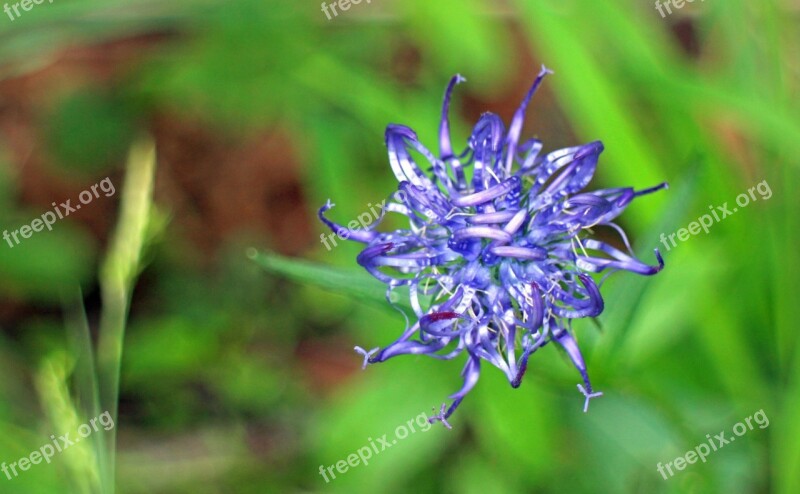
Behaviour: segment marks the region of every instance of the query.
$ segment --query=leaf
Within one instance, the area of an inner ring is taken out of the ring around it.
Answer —
[[[268,252],[259,252],[254,249],[249,249],[248,256],[267,271],[284,277],[299,283],[308,284],[339,293],[354,299],[374,303],[393,311],[392,306],[386,301],[386,286],[362,270],[337,268],[311,262],[292,259]],[[409,308],[407,304],[401,301],[409,299],[401,294],[397,303],[404,308]]]
[[[603,327],[616,329],[612,331],[598,343],[598,352],[608,352],[607,356],[596,358],[609,359],[619,354],[626,342],[631,324],[637,314],[642,302],[655,280],[642,276],[628,276],[624,283],[617,283],[608,287],[617,289],[607,294],[606,299],[613,302],[601,317]],[[654,241],[664,232],[674,232],[683,222],[688,213],[688,209],[697,187],[697,180],[695,176],[690,175],[663,193],[670,195],[669,204],[661,220],[642,237]],[[665,270],[669,268],[669,257],[667,256]]]
[[[414,358],[399,359],[386,366],[370,366],[347,386],[338,391],[332,400],[308,426],[306,440],[308,451],[312,452],[313,468],[314,486],[324,487],[324,492],[344,493],[365,492],[406,492],[410,480],[419,477],[433,459],[441,457],[448,447],[464,433],[462,418],[454,417],[452,430],[448,430],[440,423],[430,424],[426,422],[433,407],[437,407],[453,389],[460,363],[435,361],[421,356]],[[334,471],[335,479],[328,478],[329,484],[317,472],[318,465],[331,466],[346,460],[355,462],[359,451],[370,456],[366,465],[359,461],[355,467],[350,466],[344,474]],[[372,442],[377,447],[369,452]],[[386,446],[381,445],[381,440],[389,442]]]

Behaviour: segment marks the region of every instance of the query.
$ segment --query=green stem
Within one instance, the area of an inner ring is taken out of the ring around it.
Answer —
[[[140,270],[140,262],[150,215],[155,164],[155,147],[151,141],[135,144],[130,153],[122,196],[119,222],[100,272],[100,284],[103,306],[101,315],[98,348],[98,370],[100,386],[100,405],[113,416],[114,423],[118,424],[118,400],[124,336],[133,287]],[[110,430],[106,446],[107,462],[103,477],[107,492],[114,494],[116,444],[117,426]]]

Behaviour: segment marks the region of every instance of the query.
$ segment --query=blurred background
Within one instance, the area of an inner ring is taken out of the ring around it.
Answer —
[[[800,350],[797,327],[800,140],[800,4],[795,0],[717,0],[689,3],[662,16],[651,1],[371,0],[326,14],[319,2],[182,0],[142,1],[54,0],[0,16],[0,230],[16,230],[107,177],[117,188],[16,246],[0,243],[0,461],[14,462],[116,404],[115,372],[121,354],[117,425],[10,479],[0,474],[0,493],[110,493],[114,474],[119,493],[470,493],[651,492],[794,493],[800,491]],[[531,104],[523,137],[540,136],[547,151],[600,138],[606,146],[591,188],[669,184],[671,189],[636,200],[621,219],[639,256],[651,263],[653,247],[662,247],[667,268],[652,279],[621,272],[604,285],[606,310],[598,320],[575,325],[595,387],[606,393],[583,414],[577,374],[563,354],[548,346],[533,357],[521,388],[514,390],[491,365],[450,422],[418,432],[327,483],[319,472],[439,404],[460,387],[461,359],[449,362],[407,356],[363,371],[352,346],[381,347],[398,338],[405,321],[379,298],[354,261],[360,245],[341,241],[329,251],[322,244],[315,210],[329,198],[337,205],[330,217],[345,224],[396,190],[382,138],[387,123],[409,124],[430,148],[435,148],[442,94],[453,73],[466,76],[453,101],[454,138],[460,149],[481,112],[492,110],[508,122],[542,63],[554,70]],[[671,460],[761,409],[770,426],[757,428],[666,481],[655,467]],[[669,234],[766,179],[773,197],[759,200],[666,252],[658,235]]]

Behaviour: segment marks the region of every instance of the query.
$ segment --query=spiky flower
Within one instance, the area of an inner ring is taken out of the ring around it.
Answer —
[[[405,354],[422,354],[441,359],[452,359],[466,351],[462,388],[450,397],[452,403],[431,420],[446,420],[478,381],[482,359],[504,372],[512,387],[520,386],[530,355],[553,340],[564,349],[583,379],[578,387],[585,397],[584,412],[590,398],[601,395],[592,389],[586,366],[571,329],[572,319],[598,316],[605,306],[599,290],[600,284],[591,274],[624,270],[650,276],[663,269],[663,259],[656,248],[657,266],[648,266],[634,257],[625,233],[614,221],[635,197],[667,187],[665,183],[639,192],[630,187],[581,192],[591,180],[604,145],[598,141],[541,155],[542,143],[535,139],[519,143],[525,113],[532,96],[549,71],[544,66],[516,112],[507,132],[499,116],[487,112],[477,122],[462,153],[452,151],[448,115],[450,97],[455,85],[465,80],[460,76],[453,77],[445,92],[440,128],[438,157],[422,145],[412,129],[401,125],[389,125],[385,134],[391,167],[400,184],[383,211],[407,217],[409,228],[382,233],[375,229],[382,218],[365,229],[351,230],[327,220],[323,214],[333,206],[329,202],[319,210],[320,219],[338,235],[367,245],[357,258],[359,264],[387,286],[387,301],[394,302],[396,289],[403,287],[416,318],[393,344],[368,351],[355,347],[364,357],[364,366]],[[597,226],[607,226],[618,233],[628,253],[590,236]],[[428,160],[423,169],[415,160],[412,151]]]

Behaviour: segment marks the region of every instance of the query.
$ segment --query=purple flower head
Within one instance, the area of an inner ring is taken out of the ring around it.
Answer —
[[[571,330],[572,319],[598,316],[605,306],[599,288],[604,278],[597,282],[591,274],[624,270],[650,276],[663,269],[663,259],[656,248],[657,266],[648,266],[635,258],[624,231],[613,222],[634,198],[667,187],[666,183],[639,192],[627,187],[583,192],[594,173],[603,145],[597,141],[540,155],[542,143],[535,139],[519,142],[526,109],[536,89],[550,71],[543,67],[513,118],[508,131],[498,116],[487,112],[477,122],[462,153],[454,153],[450,138],[448,114],[451,92],[464,78],[455,75],[446,89],[440,127],[438,156],[422,145],[413,130],[401,125],[389,125],[385,137],[391,166],[400,187],[387,201],[384,211],[407,217],[409,228],[383,233],[375,229],[384,217],[364,230],[350,230],[325,218],[330,202],[319,210],[320,219],[336,233],[367,245],[356,261],[387,286],[387,301],[395,300],[397,287],[406,287],[416,320],[390,345],[368,351],[355,347],[364,356],[364,366],[406,354],[422,354],[446,360],[466,353],[462,388],[450,397],[452,404],[430,420],[444,423],[478,380],[482,360],[502,370],[513,388],[519,386],[532,354],[552,340],[562,347],[583,378],[578,387],[585,397],[584,412],[590,399],[601,394],[593,391],[583,358]],[[590,236],[596,226],[610,226],[620,237],[628,253]],[[420,166],[410,151],[422,156],[428,162]]]

